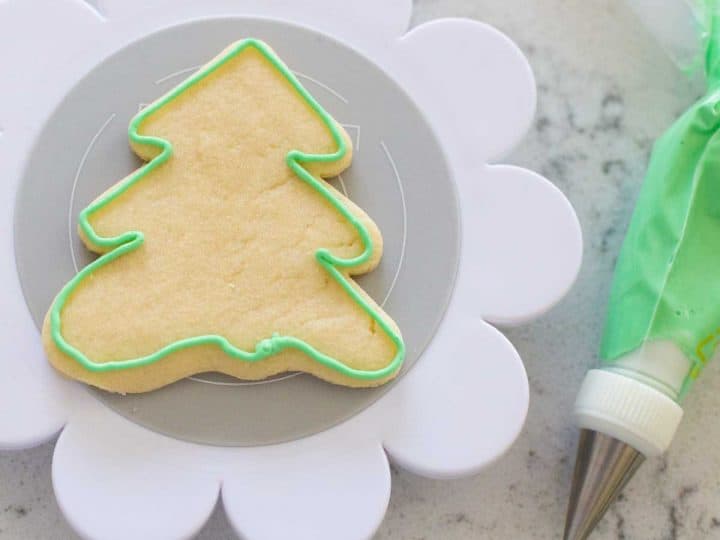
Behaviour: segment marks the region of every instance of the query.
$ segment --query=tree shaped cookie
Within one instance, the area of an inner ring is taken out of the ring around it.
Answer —
[[[286,371],[303,371],[344,386],[375,386],[397,375],[405,353],[398,327],[350,277],[372,270],[379,262],[383,245],[379,229],[364,212],[322,179],[339,174],[352,161],[349,136],[317,103],[265,43],[249,39],[234,44],[168,94],[139,113],[131,122],[129,136],[133,150],[148,163],[101,195],[80,214],[79,233],[89,249],[102,255],[64,286],[48,312],[43,329],[43,343],[52,365],[68,376],[111,391],[136,392],[149,391],[198,372],[217,371],[253,381]]]

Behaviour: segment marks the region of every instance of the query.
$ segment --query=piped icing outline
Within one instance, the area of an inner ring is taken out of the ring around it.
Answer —
[[[116,371],[151,365],[177,351],[201,345],[217,345],[231,358],[252,363],[261,361],[285,349],[292,348],[301,351],[317,362],[347,377],[359,380],[379,380],[390,376],[400,369],[404,360],[406,348],[402,337],[354,287],[339,269],[359,266],[371,259],[374,245],[367,229],[332,193],[324,180],[316,178],[303,167],[302,163],[333,162],[342,159],[347,154],[347,144],[334,120],[307,91],[289,69],[264,42],[252,38],[237,42],[223,54],[212,61],[167,94],[138,113],[131,121],[128,132],[129,138],[133,143],[160,148],[160,153],[136,171],[117,184],[83,210],[79,216],[79,229],[92,244],[109,250],[79,272],[63,287],[53,304],[50,314],[51,337],[59,350],[73,359],[89,371],[98,372]],[[254,48],[278,70],[323,121],[338,147],[333,154],[307,154],[295,149],[287,153],[286,162],[295,175],[312,187],[330,203],[357,231],[363,244],[363,251],[359,256],[347,259],[334,256],[325,248],[318,249],[315,254],[316,260],[345,291],[378,325],[396,346],[396,354],[387,366],[374,370],[364,370],[353,368],[339,360],[319,351],[306,342],[295,337],[276,334],[257,343],[254,351],[245,351],[236,347],[225,337],[218,335],[205,335],[178,340],[144,357],[104,362],[95,362],[65,340],[62,334],[61,311],[76,287],[93,272],[143,244],[145,235],[140,231],[129,231],[115,237],[100,237],[89,223],[89,216],[104,207],[154,170],[169,160],[173,151],[171,143],[165,139],[138,134],[138,129],[147,117],[171,102],[189,88],[217,70],[249,47]]]

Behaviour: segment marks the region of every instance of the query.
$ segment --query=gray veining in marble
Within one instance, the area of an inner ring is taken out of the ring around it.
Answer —
[[[580,380],[596,358],[612,267],[640,184],[652,141],[702,89],[684,79],[620,0],[590,2],[559,0],[418,0],[415,7],[414,24],[442,16],[465,16],[490,22],[513,38],[530,59],[538,82],[538,112],[532,131],[507,160],[542,172],[569,196],[583,225],[586,245],[585,261],[577,284],[570,296],[541,321],[506,332],[524,358],[531,383],[531,404],[526,428],[508,455],[477,477],[455,481],[432,481],[393,469],[393,491],[388,515],[377,536],[377,540],[557,539],[561,532],[577,435],[569,414]],[[669,453],[662,459],[648,461],[600,525],[595,540],[669,540],[720,539],[720,391],[720,365],[712,363],[686,404],[686,418]],[[74,538],[53,499],[50,478],[51,444],[21,453],[0,453],[0,539]],[[223,513],[219,509],[197,538],[204,540],[234,539]]]

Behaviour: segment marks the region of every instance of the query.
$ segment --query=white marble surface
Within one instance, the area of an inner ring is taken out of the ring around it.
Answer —
[[[489,22],[511,36],[528,55],[538,82],[538,111],[533,130],[507,160],[542,172],[568,194],[583,224],[586,247],[585,262],[575,289],[562,304],[539,322],[507,332],[524,357],[531,383],[531,404],[526,429],[510,452],[495,465],[476,477],[457,481],[432,481],[394,470],[392,497],[387,517],[377,536],[378,540],[556,539],[561,533],[576,438],[569,412],[582,375],[595,361],[613,263],[641,180],[652,140],[702,89],[686,81],[663,54],[621,0],[587,2],[560,0],[417,0],[413,24],[441,16],[465,16]],[[720,397],[720,366],[712,363],[686,404],[686,419],[667,457],[647,462],[598,529],[595,539],[720,539]],[[71,539],[75,536],[65,524],[52,495],[50,475],[52,443],[26,452],[0,453],[0,539]],[[204,540],[235,538],[219,509],[198,537]]]

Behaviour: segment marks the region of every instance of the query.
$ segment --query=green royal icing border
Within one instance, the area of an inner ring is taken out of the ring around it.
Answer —
[[[334,121],[267,45],[257,39],[246,39],[233,46],[228,53],[216,59],[163,97],[138,113],[131,122],[129,128],[129,139],[138,144],[149,145],[162,149],[158,155],[86,208],[79,214],[79,226],[89,241],[100,247],[111,249],[83,269],[63,287],[52,307],[50,317],[51,336],[59,350],[72,358],[89,371],[98,372],[116,371],[150,365],[177,351],[200,345],[217,345],[232,358],[248,362],[257,362],[288,348],[300,350],[319,363],[348,377],[360,380],[378,380],[394,374],[402,365],[405,355],[405,345],[403,339],[358,292],[338,269],[358,266],[368,261],[373,253],[373,244],[367,229],[331,192],[323,180],[318,180],[302,167],[301,163],[332,162],[341,159],[347,153],[347,145]],[[365,247],[361,255],[348,259],[334,257],[328,249],[320,248],[315,254],[317,261],[359,306],[375,321],[396,346],[397,351],[392,361],[385,367],[375,370],[361,370],[350,367],[339,360],[322,353],[307,343],[295,337],[274,335],[257,343],[254,352],[245,351],[233,346],[226,337],[215,335],[204,335],[176,341],[147,356],[125,360],[95,362],[67,342],[62,335],[61,312],[68,299],[78,285],[93,272],[143,244],[145,235],[139,231],[131,231],[109,238],[98,236],[88,221],[89,216],[108,204],[169,159],[173,152],[171,142],[157,137],[140,135],[137,130],[146,118],[169,103],[190,87],[218,69],[249,46],[255,48],[275,67],[319,116],[330,131],[339,150],[331,154],[307,154],[294,149],[286,155],[286,163],[298,177],[317,191],[355,227]]]

